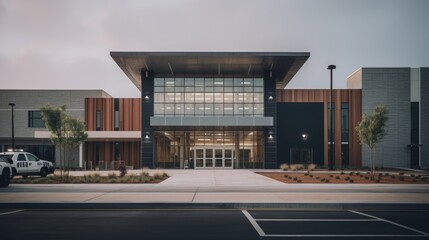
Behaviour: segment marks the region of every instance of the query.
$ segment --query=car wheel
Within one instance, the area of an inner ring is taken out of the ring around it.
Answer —
[[[40,171],[40,176],[44,178],[45,177],[48,175],[48,172],[46,168],[42,168]]]
[[[10,182],[10,174],[9,170],[5,169],[2,173],[2,175],[0,177],[0,187],[5,187],[9,186]]]
[[[16,176],[17,172],[16,168],[12,168],[12,175],[11,179],[12,179]]]

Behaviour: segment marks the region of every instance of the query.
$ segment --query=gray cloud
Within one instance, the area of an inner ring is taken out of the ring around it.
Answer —
[[[121,1],[117,0],[97,1],[75,0],[71,1],[45,0],[24,1],[20,0],[2,0],[0,4],[0,80],[2,88],[44,88],[103,89],[115,96],[128,97],[140,96],[138,92],[109,56],[109,51],[311,51],[311,57],[288,86],[292,88],[328,88],[327,64],[336,64],[335,87],[346,88],[346,77],[359,67],[386,66],[429,66],[429,29],[427,25],[429,18],[426,12],[429,7],[429,1],[419,0],[365,0],[361,1],[343,0],[331,0],[321,1],[299,0],[286,1],[280,0],[243,0],[229,1],[225,0]]]

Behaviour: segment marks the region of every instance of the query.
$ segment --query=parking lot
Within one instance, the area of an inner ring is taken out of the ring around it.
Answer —
[[[116,210],[50,210],[0,209],[0,239],[116,239],[132,237],[143,239],[334,239],[393,239],[429,238],[428,230],[429,224],[427,220],[429,216],[429,211],[366,211],[344,210],[337,211],[325,210],[220,210],[177,209],[167,210],[160,209],[144,210],[140,209]]]

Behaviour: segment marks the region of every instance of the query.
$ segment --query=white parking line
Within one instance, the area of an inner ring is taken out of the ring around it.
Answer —
[[[369,219],[254,219],[251,215],[247,210],[242,210],[242,212],[246,217],[261,237],[299,237],[318,238],[323,237],[327,238],[348,237],[371,238],[386,237],[390,238],[403,237],[408,238],[421,237],[425,237],[429,236],[429,234],[391,221],[373,216],[368,214],[362,213],[357,211],[349,210],[350,212],[364,216],[369,217]],[[413,234],[349,234],[266,234],[263,230],[258,223],[259,221],[264,222],[328,222],[337,222],[341,221],[356,222],[376,222],[376,221],[389,223],[415,232],[420,234],[419,235]]]
[[[367,214],[352,210],[348,210],[351,212],[364,216],[369,217],[383,221],[391,224],[394,225],[398,226],[411,231],[422,234],[426,236],[429,236],[429,234],[425,232],[409,227],[405,226],[401,224],[384,219],[374,216]]]
[[[262,229],[252,216],[249,214],[247,210],[242,210],[242,212],[246,217],[258,233],[261,237],[266,236],[265,232]]]
[[[0,213],[0,216],[5,215],[16,213],[24,211],[22,208],[21,210],[17,210],[9,212]]]
[[[380,221],[382,220],[374,219],[254,219],[256,222],[261,221],[280,222],[365,222],[376,221]]]

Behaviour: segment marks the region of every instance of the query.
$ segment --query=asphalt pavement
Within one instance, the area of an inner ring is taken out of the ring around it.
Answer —
[[[214,209],[210,210],[188,209],[154,209],[148,210],[134,209],[122,210],[118,209],[102,210],[67,210],[4,209],[0,211],[0,239],[7,239],[103,239],[219,239],[353,239],[413,239],[418,238],[429,239],[428,228],[429,211],[416,211],[411,209],[406,211],[388,210],[377,211],[337,210],[289,210],[277,209],[273,210],[249,209],[224,210]]]

